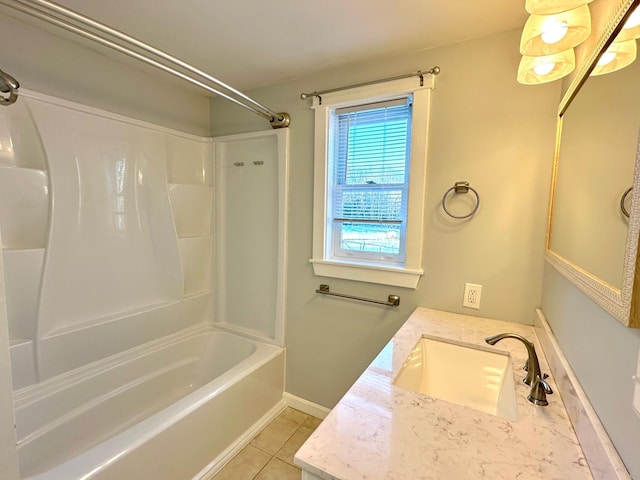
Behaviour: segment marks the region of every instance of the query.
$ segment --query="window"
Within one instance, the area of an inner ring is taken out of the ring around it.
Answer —
[[[418,78],[384,83],[373,86],[338,92],[314,99],[316,121],[315,140],[314,249],[313,267],[318,275],[414,288],[422,272],[421,261],[426,165],[426,146],[430,91],[433,87],[433,76],[425,76],[426,85],[419,85]]]
[[[369,260],[404,265],[410,143],[411,97],[401,99],[338,109],[332,115],[331,122],[334,126],[332,134],[333,150],[328,160],[329,164],[328,198],[330,205],[327,216],[332,243],[332,256],[336,258]]]

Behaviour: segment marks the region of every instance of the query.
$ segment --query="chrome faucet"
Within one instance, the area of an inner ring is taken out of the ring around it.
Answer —
[[[493,345],[506,338],[512,338],[521,341],[527,349],[528,355],[528,359],[524,368],[527,372],[527,376],[523,380],[525,384],[530,385],[531,389],[527,399],[536,405],[545,406],[549,404],[546,399],[546,395],[554,393],[546,380],[549,376],[545,374],[541,374],[539,363],[534,344],[522,336],[514,333],[503,333],[486,338],[485,340],[488,344]]]

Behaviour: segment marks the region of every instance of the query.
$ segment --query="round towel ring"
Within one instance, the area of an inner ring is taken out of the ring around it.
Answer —
[[[625,191],[621,197],[620,202],[620,207],[622,212],[625,217],[630,218],[630,215],[625,206],[626,197],[632,192],[633,188],[633,187],[634,186],[630,187]]]
[[[451,217],[457,219],[465,219],[470,217],[474,215],[477,211],[479,207],[480,202],[480,198],[478,192],[473,188],[469,186],[469,182],[463,181],[461,182],[456,182],[453,187],[449,188],[445,193],[442,198],[441,204],[445,212]],[[446,199],[448,195],[451,191],[455,191],[455,193],[468,193],[469,190],[475,195],[476,199],[476,203],[471,212],[465,215],[455,215],[449,211],[446,205]]]

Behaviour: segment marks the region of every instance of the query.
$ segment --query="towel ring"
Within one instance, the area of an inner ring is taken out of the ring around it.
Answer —
[[[479,207],[480,202],[480,198],[478,192],[473,188],[469,186],[469,182],[465,181],[461,181],[455,183],[453,187],[449,188],[445,193],[442,198],[441,204],[446,214],[453,218],[458,219],[465,219],[470,217],[474,215],[477,211]],[[476,199],[476,203],[471,212],[465,215],[455,215],[450,212],[446,206],[446,199],[448,194],[453,191],[456,193],[462,193],[466,194],[470,191],[475,195]]]
[[[625,217],[630,218],[630,215],[625,206],[626,197],[632,192],[633,188],[633,187],[634,186],[630,187],[625,191],[621,197],[620,202],[620,207],[622,212]]]

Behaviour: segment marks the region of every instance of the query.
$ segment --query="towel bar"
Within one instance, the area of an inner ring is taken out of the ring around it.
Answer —
[[[383,301],[339,293],[331,292],[329,285],[325,284],[321,284],[315,292],[319,294],[327,295],[350,299],[366,302],[387,306],[391,306],[396,307],[400,305],[400,297],[397,295],[389,295],[387,301]]]

